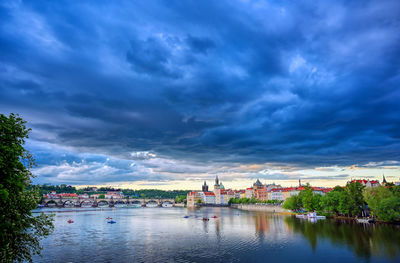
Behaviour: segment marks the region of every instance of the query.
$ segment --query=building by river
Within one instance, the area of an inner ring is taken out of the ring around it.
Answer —
[[[187,195],[187,207],[194,207],[197,203],[215,205],[227,205],[230,199],[237,197],[236,192],[231,189],[225,189],[225,187],[216,175],[214,187],[213,191],[208,191],[208,186],[205,181],[202,187],[202,191],[195,192],[189,192]]]

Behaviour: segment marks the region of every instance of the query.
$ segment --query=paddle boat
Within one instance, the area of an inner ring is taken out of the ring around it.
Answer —
[[[369,224],[370,223],[375,223],[375,220],[374,219],[366,218],[358,218],[356,219],[357,223]]]
[[[218,218],[218,217],[214,215],[214,216],[211,217],[215,219],[217,218]]]
[[[71,219],[70,219],[66,222],[71,223],[75,222]]]
[[[203,217],[202,221],[203,220],[204,221],[209,221],[209,218]]]
[[[184,216],[184,218],[189,218],[191,216]]]
[[[114,224],[117,222],[115,221],[111,220],[106,223]]]
[[[166,208],[171,207],[173,207],[173,204],[169,202],[164,202],[166,203],[162,203],[162,207]]]
[[[315,213],[317,212],[311,212],[309,213],[308,213],[307,217],[310,219],[326,219],[326,216],[319,216]]]
[[[105,218],[108,220],[109,220],[113,219],[110,217]]]

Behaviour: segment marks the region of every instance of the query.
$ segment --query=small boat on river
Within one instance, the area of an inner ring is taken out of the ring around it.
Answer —
[[[315,213],[317,212],[311,212],[309,213],[308,213],[307,217],[310,219],[326,219],[326,216],[319,216]]]
[[[134,208],[138,208],[142,207],[142,204],[140,203],[129,203],[128,202],[127,207]]]
[[[158,207],[158,204],[155,202],[148,202],[146,205],[146,207],[153,208]]]
[[[70,219],[66,222],[71,223],[75,222],[71,219]]]
[[[215,219],[217,218],[218,218],[218,217],[214,215],[214,216],[211,217]]]
[[[110,217],[105,218],[108,220],[109,220],[113,219]]]
[[[356,218],[357,223],[367,224],[371,223],[375,223],[375,220],[372,218]]]
[[[204,221],[209,221],[209,218],[203,217],[202,221],[203,220]]]
[[[106,223],[114,224],[117,222],[112,220],[110,221],[109,221]]]
[[[296,214],[295,216],[296,218],[305,219],[326,219],[326,216],[318,216],[315,212],[311,212],[307,214]]]

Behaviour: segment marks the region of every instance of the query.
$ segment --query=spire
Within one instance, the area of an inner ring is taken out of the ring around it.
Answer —
[[[255,186],[262,186],[262,184],[258,178],[257,181],[252,185]]]
[[[299,187],[301,187],[301,179],[299,179]]]
[[[219,185],[219,181],[218,176],[217,174],[215,181],[215,185]]]
[[[387,183],[385,177],[383,173],[383,179],[382,183],[385,184]]]
[[[204,183],[202,187],[202,191],[204,192],[208,192],[208,184],[207,186],[206,181],[204,181]]]

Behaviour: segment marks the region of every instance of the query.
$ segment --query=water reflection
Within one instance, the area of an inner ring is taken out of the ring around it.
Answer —
[[[346,246],[352,250],[357,257],[369,259],[371,256],[380,257],[387,257],[394,260],[400,256],[400,231],[399,226],[391,225],[358,224],[354,221],[342,220],[319,220],[316,222],[311,222],[307,220],[298,219],[293,217],[286,217],[284,221],[295,233],[301,233],[310,244],[314,251],[317,249],[318,241],[325,239],[329,240],[333,244],[340,246]]]
[[[288,217],[265,213],[240,211],[228,208],[212,208],[204,207],[200,209],[170,208],[154,208],[91,210],[61,210],[55,213],[55,232],[42,242],[43,249],[43,258],[35,257],[33,262],[81,262],[88,258],[92,262],[262,262],[268,261],[277,262],[298,262],[321,261],[328,263],[365,261],[374,262],[386,262],[388,258],[400,260],[399,238],[400,230],[391,226],[381,226],[364,229],[357,225],[340,222],[320,221],[314,224]],[[116,224],[107,224],[106,217],[112,217]],[[73,224],[66,223],[71,217]],[[203,217],[207,217],[210,221],[203,221]]]

